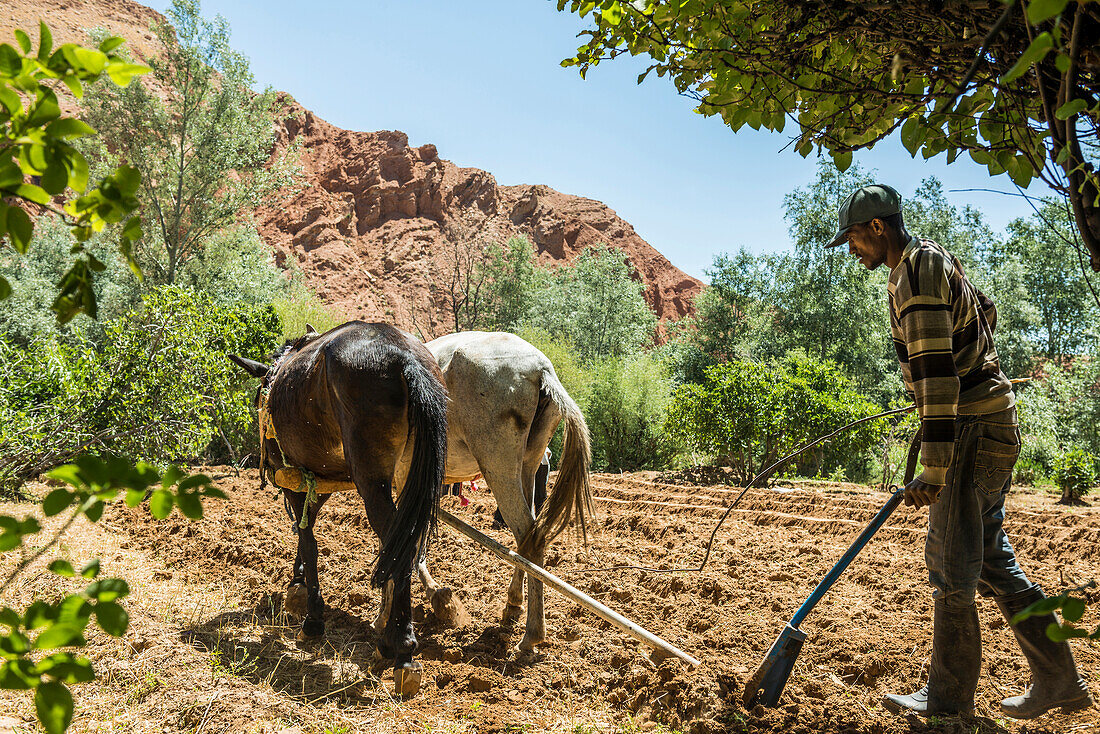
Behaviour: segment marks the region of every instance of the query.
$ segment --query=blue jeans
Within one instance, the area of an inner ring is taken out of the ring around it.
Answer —
[[[1011,486],[1012,471],[1020,450],[1020,438],[1015,407],[993,414],[960,416],[956,419],[954,452],[944,488],[937,502],[930,506],[929,525],[926,543],[926,563],[935,598],[950,606],[967,606],[973,603],[976,591],[987,597],[1006,596],[1028,590],[1033,586],[1019,566],[1012,546],[1003,529],[1005,497]]]

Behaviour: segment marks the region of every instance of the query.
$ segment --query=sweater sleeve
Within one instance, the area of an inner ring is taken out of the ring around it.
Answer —
[[[930,484],[943,486],[953,453],[954,427],[961,384],[954,363],[952,345],[953,324],[951,291],[944,259],[935,252],[920,251],[903,262],[904,271],[896,291],[896,314],[907,357],[915,401],[923,426],[921,461],[924,469],[919,478]]]

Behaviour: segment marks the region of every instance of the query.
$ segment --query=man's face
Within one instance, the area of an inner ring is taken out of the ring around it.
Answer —
[[[849,254],[857,257],[862,265],[872,271],[887,261],[887,241],[885,234],[885,227],[882,221],[877,218],[868,223],[853,225],[848,233]]]

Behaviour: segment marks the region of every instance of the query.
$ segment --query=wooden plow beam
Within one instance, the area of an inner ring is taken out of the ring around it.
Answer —
[[[503,560],[539,579],[544,583],[583,607],[637,639],[662,652],[679,659],[694,667],[700,666],[700,661],[655,635],[564,581],[467,524],[441,508],[439,518],[450,527],[486,548]]]

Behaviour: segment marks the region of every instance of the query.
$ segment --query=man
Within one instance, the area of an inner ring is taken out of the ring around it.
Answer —
[[[915,400],[922,424],[921,462],[924,470],[904,488],[906,506],[930,508],[925,558],[934,597],[933,642],[927,684],[910,695],[887,694],[883,703],[890,711],[923,715],[971,715],[980,668],[981,640],[974,593],[994,597],[1007,620],[1045,595],[1027,579],[1002,528],[1005,498],[1020,445],[1013,390],[1000,368],[993,340],[997,314],[993,303],[968,281],[958,260],[939,245],[909,235],[904,226],[899,194],[887,185],[871,185],[856,190],[839,207],[839,230],[827,247],[848,243],[850,253],[871,271],[885,263],[890,269],[888,289],[892,336],[906,386]],[[1059,706],[1064,712],[1089,707],[1093,702],[1066,643],[1050,641],[1044,630],[1055,618],[1053,613],[1029,618],[1012,628],[1032,671],[1032,685],[1024,694],[1001,701],[1002,712],[1014,718],[1031,719]]]

